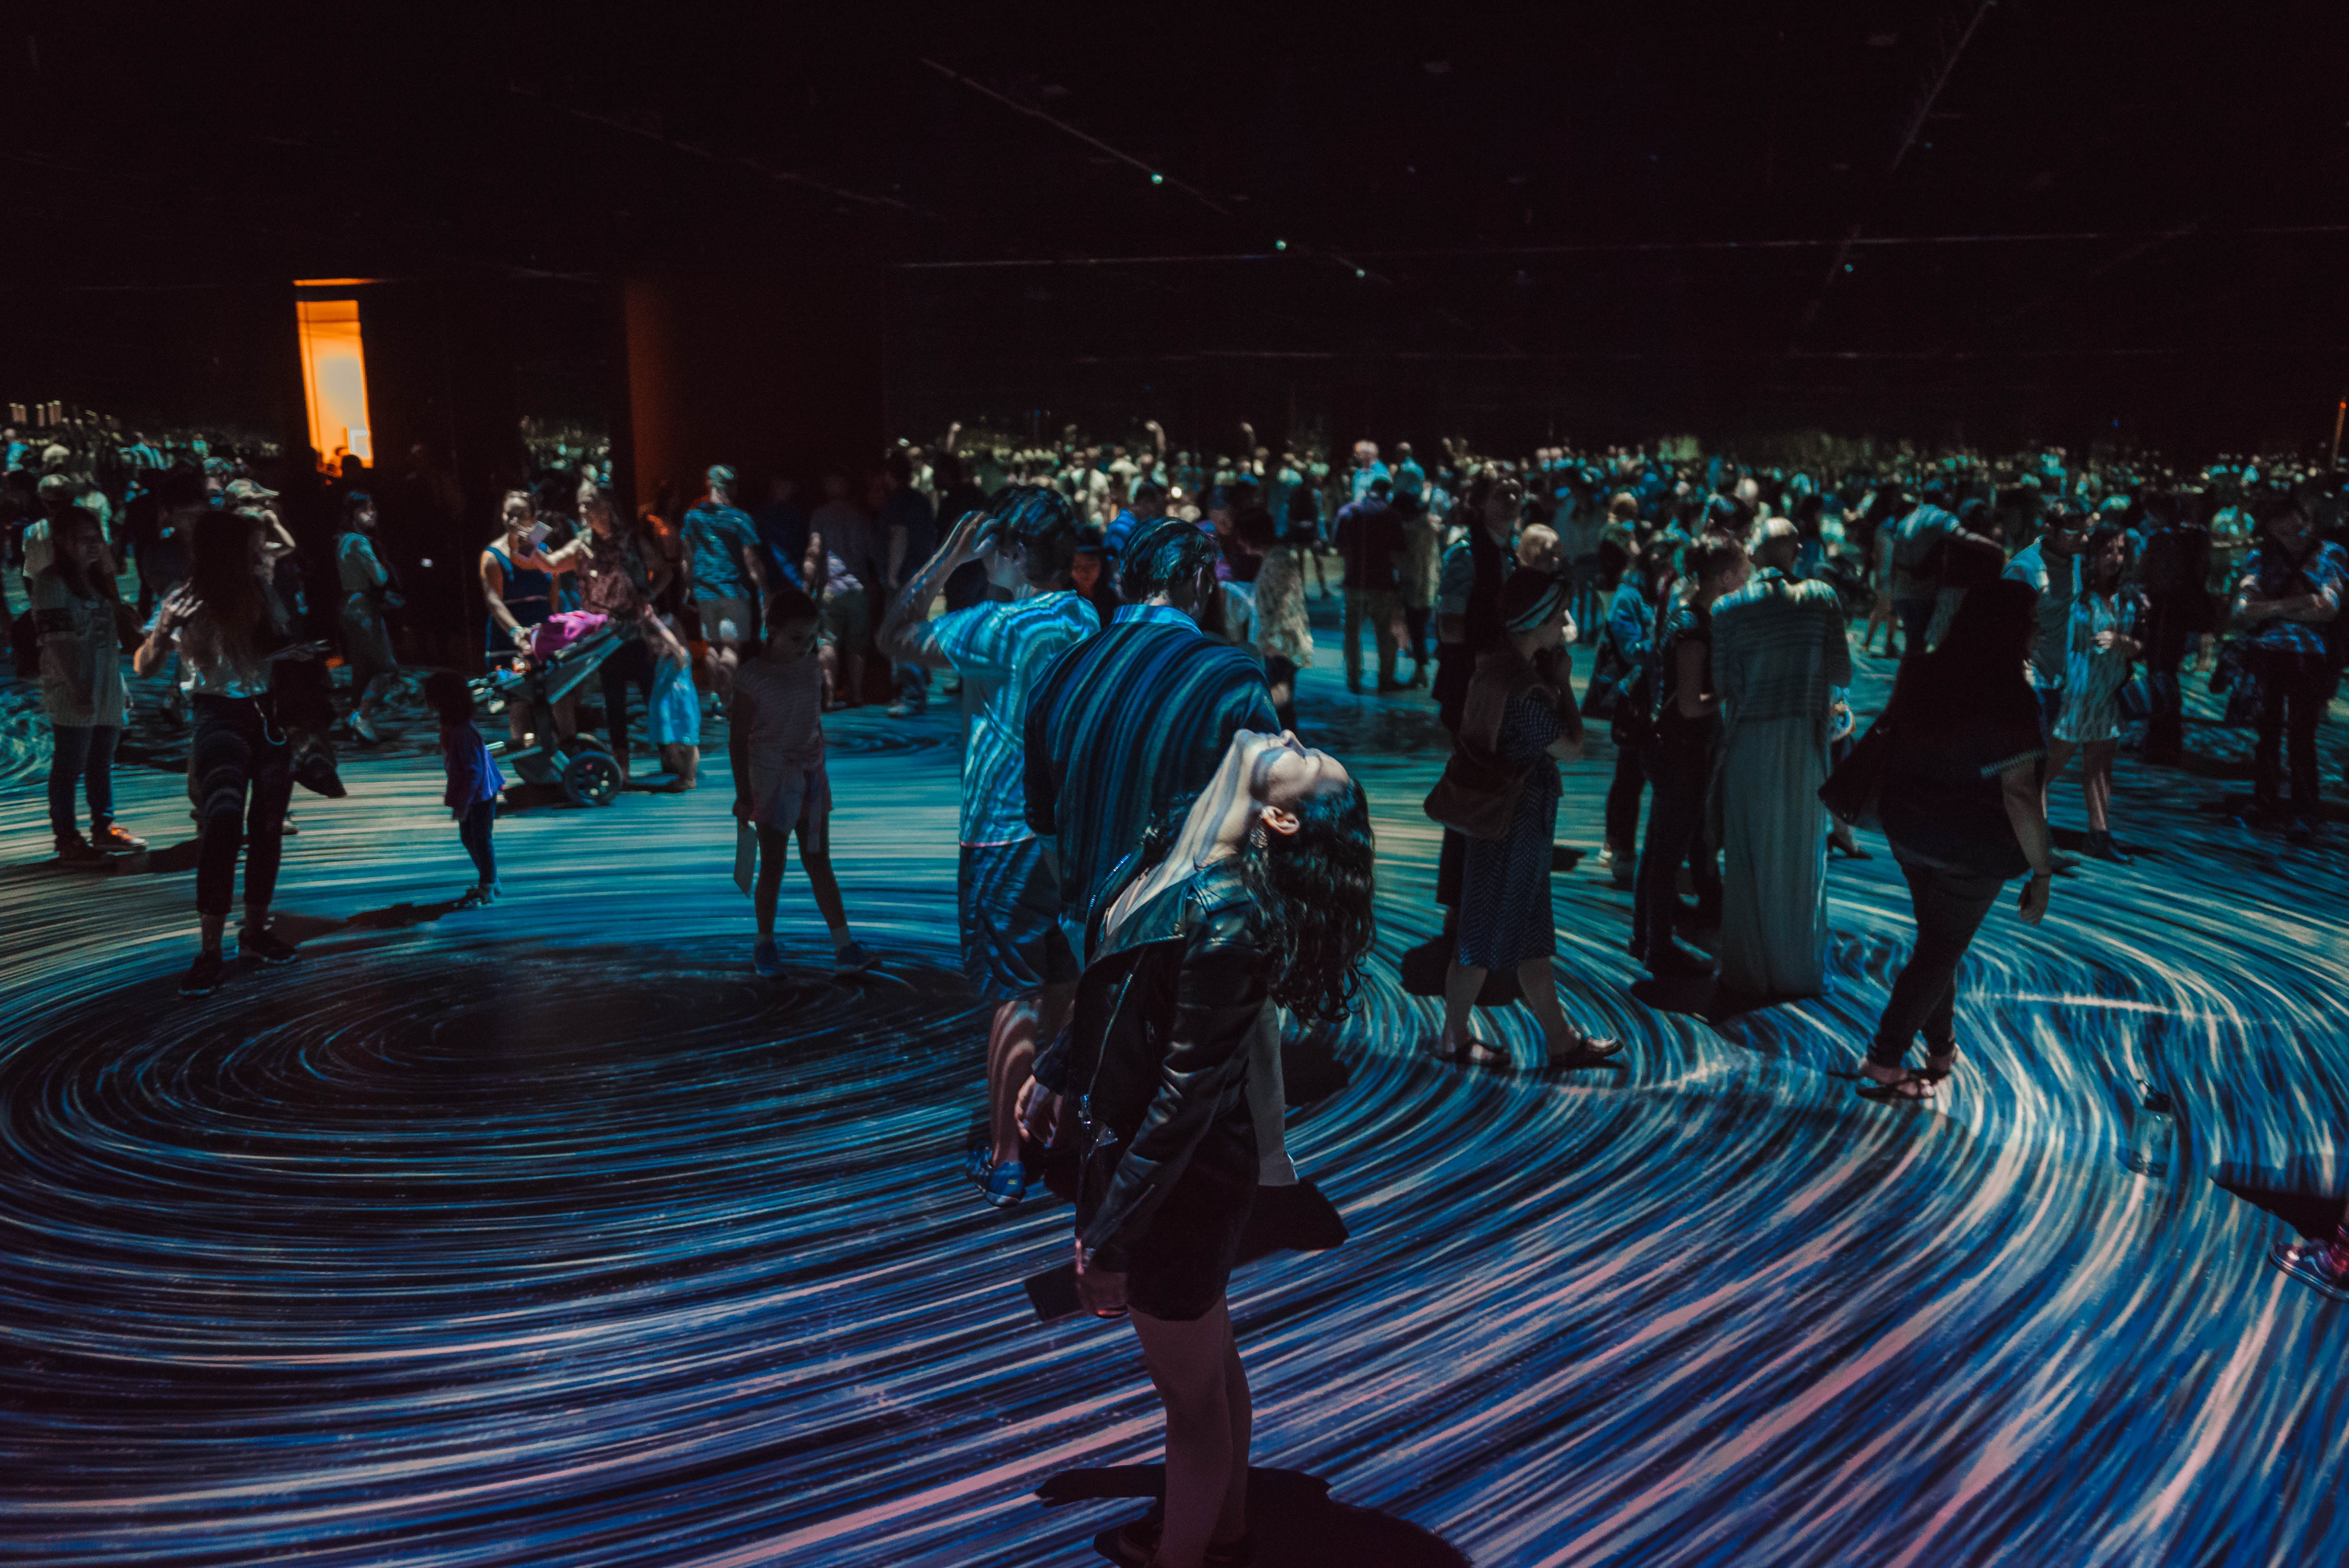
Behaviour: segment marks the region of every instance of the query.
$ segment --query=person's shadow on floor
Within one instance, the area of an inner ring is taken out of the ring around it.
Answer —
[[[1470,1558],[1437,1536],[1407,1521],[1377,1511],[1350,1506],[1331,1498],[1328,1481],[1298,1470],[1250,1466],[1248,1473],[1248,1522],[1257,1568],[1469,1568]],[[1163,1464],[1069,1469],[1047,1479],[1035,1494],[1049,1508],[1122,1499],[1152,1503],[1164,1497]],[[1104,1527],[1112,1530],[1126,1521],[1123,1515]]]

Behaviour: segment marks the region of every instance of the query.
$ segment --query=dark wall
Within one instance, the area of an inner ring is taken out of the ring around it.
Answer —
[[[118,416],[129,426],[217,428],[298,444],[306,440],[306,414],[300,373],[293,288],[285,283],[156,287],[0,287],[0,317],[8,323],[0,348],[0,402],[56,400]]]
[[[869,266],[802,271],[631,277],[624,291],[632,474],[622,474],[622,489],[647,502],[664,481],[689,498],[708,465],[726,462],[748,476],[782,472],[806,482],[831,462],[857,468],[877,461],[885,440],[879,287]]]

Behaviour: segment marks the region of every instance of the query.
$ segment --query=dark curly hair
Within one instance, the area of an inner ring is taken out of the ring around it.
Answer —
[[[1358,782],[1320,788],[1296,805],[1299,828],[1294,834],[1256,833],[1237,858],[1234,867],[1252,904],[1251,930],[1268,959],[1268,983],[1273,999],[1303,1017],[1334,1022],[1347,1016],[1361,984],[1363,962],[1376,934],[1373,910],[1375,844],[1366,799]],[[1146,830],[1137,861],[1137,875],[1145,875],[1166,858],[1200,796],[1197,791],[1179,796]]]
[[[1351,780],[1312,792],[1294,806],[1299,824],[1295,834],[1255,833],[1237,858],[1237,873],[1253,902],[1252,926],[1269,964],[1268,987],[1273,999],[1302,1017],[1333,1023],[1347,1016],[1361,984],[1363,962],[1376,935],[1373,906],[1375,846],[1367,800],[1359,784]]]

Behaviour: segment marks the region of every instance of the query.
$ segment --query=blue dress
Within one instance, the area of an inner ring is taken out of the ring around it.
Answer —
[[[1552,845],[1561,792],[1559,774],[1547,748],[1563,735],[1555,708],[1538,688],[1516,694],[1504,709],[1497,748],[1506,762],[1531,766],[1506,839],[1468,839],[1464,861],[1457,958],[1463,965],[1494,970],[1555,954],[1556,940],[1551,898]]]

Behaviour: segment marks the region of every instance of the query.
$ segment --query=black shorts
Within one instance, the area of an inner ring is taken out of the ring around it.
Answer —
[[[1173,1189],[1152,1216],[1146,1232],[1129,1248],[1126,1288],[1129,1306],[1151,1317],[1169,1321],[1196,1321],[1226,1295],[1253,1202],[1259,1170],[1255,1133],[1244,1099],[1236,1114],[1221,1117],[1211,1127]]]

